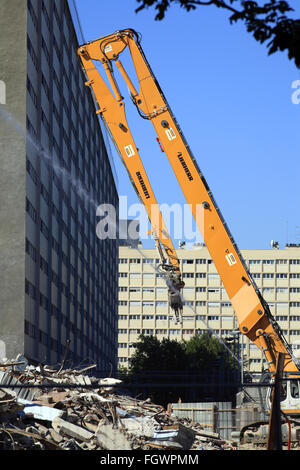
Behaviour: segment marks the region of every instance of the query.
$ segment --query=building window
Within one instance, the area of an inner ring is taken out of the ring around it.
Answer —
[[[50,126],[48,121],[44,112],[42,110],[41,116],[41,120],[48,135],[50,132]]]
[[[34,222],[36,223],[37,217],[37,213],[34,207],[31,202],[30,202],[28,198],[26,198],[26,211]]]
[[[152,273],[143,273],[143,279],[152,279],[154,278],[154,274]],[[161,277],[163,277],[162,275]]]
[[[206,287],[196,287],[196,292],[206,292]]]
[[[49,193],[48,192],[43,184],[41,184],[41,194],[43,198],[47,205],[49,205],[50,201]]]
[[[183,259],[182,262],[184,264],[193,264],[194,262],[194,260],[192,259]]]
[[[50,29],[50,19],[46,8],[44,4],[44,2],[42,2],[42,10],[45,21],[49,29]]]
[[[232,307],[231,302],[221,302],[221,307],[231,307],[231,305]]]
[[[47,276],[49,270],[47,261],[41,256],[40,257],[40,268]]]
[[[206,274],[204,273],[196,273],[196,277],[199,278],[203,279],[206,278]]]
[[[48,300],[41,292],[40,295],[40,306],[44,308],[46,311],[48,308]]]
[[[32,84],[28,76],[27,77],[27,90],[32,100],[35,107],[37,108],[37,104],[38,102],[36,93]]]
[[[43,234],[48,241],[49,238],[49,231],[45,223],[41,220],[40,225],[40,229]]]
[[[26,278],[25,281],[25,293],[30,297],[33,299],[36,299],[36,289],[34,285],[30,283]]]
[[[216,273],[209,273],[208,275],[208,279],[211,280],[217,280],[219,279],[219,275]]]
[[[36,185],[38,180],[36,171],[35,170],[32,164],[28,158],[26,160],[26,169],[32,180]]]
[[[30,241],[26,238],[25,249],[26,249],[26,253],[31,257],[34,262],[36,262],[37,254],[35,247],[32,245]]]
[[[130,293],[139,293],[141,290],[141,288],[139,287],[130,287],[129,290]]]
[[[156,301],[156,307],[167,307],[167,301]]]
[[[49,101],[50,93],[49,86],[43,74],[42,75],[41,82],[46,95]]]
[[[28,35],[27,36],[27,48],[30,56],[32,60],[33,64],[37,70],[38,61],[37,56],[34,49],[30,39]]]
[[[147,259],[143,259],[143,264],[154,264],[154,259],[152,258],[145,258]]]
[[[152,336],[153,335],[153,331],[155,330],[152,329],[142,329],[142,334],[144,335],[148,335]]]
[[[118,315],[118,319],[121,320],[127,320],[128,316],[127,318],[127,315]]]
[[[121,358],[118,358],[118,362],[121,363],[126,363],[127,362],[127,358],[123,357],[119,357]]]
[[[288,317],[284,315],[276,315],[276,320],[279,321],[287,321],[288,319]]]
[[[206,264],[206,259],[196,259],[196,264]]]
[[[35,9],[33,8],[31,0],[28,0],[28,10],[34,26],[37,31],[38,25],[38,21],[37,17],[35,13]]]
[[[42,49],[44,52],[46,59],[46,60],[49,65],[50,61],[50,55],[45,41],[43,37],[42,38]]]
[[[141,273],[130,273],[129,277],[131,278],[129,279],[139,279],[141,277]]]
[[[300,316],[296,315],[291,315],[290,317],[290,321],[294,321],[299,322],[300,320]]]

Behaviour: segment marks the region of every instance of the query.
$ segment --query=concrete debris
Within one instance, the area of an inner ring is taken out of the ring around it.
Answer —
[[[151,450],[155,449],[166,450],[229,450],[236,449],[237,445],[232,442],[221,440],[218,434],[204,429],[200,425],[185,418],[179,418],[167,412],[162,406],[152,403],[150,399],[139,400],[126,394],[122,394],[121,381],[110,377],[100,379],[91,375],[94,365],[80,370],[61,368],[57,370],[51,366],[41,365],[35,366],[29,363],[25,357],[20,355],[14,360],[4,360],[0,365],[0,450]]]

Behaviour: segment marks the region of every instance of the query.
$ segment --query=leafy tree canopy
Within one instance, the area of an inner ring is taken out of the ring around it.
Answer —
[[[156,12],[155,20],[163,20],[167,11],[172,4],[178,4],[188,12],[195,9],[200,6],[214,6],[218,8],[226,10],[230,13],[229,19],[230,23],[241,21],[245,24],[248,32],[253,34],[254,38],[261,43],[267,42],[267,46],[269,55],[279,51],[287,51],[289,59],[294,61],[297,67],[300,68],[300,19],[293,19],[286,15],[294,11],[287,1],[283,0],[264,0],[260,1],[246,0],[135,0],[140,4],[136,10],[138,12],[148,7],[154,7]]]
[[[185,370],[186,368],[185,354],[182,345],[176,341],[165,338],[160,341],[155,336],[145,336],[141,335],[138,342],[135,345],[136,349],[130,361],[130,371],[135,372],[146,370],[168,370],[172,371],[179,370]]]
[[[155,336],[140,336],[138,341],[135,345],[136,349],[130,360],[130,370],[134,373],[142,371],[152,371],[156,370],[175,371],[190,371],[194,370],[203,371],[208,370],[212,363],[218,359],[225,351],[224,346],[219,342],[217,338],[208,333],[200,335],[195,335],[188,341],[179,342],[175,340],[164,338],[160,341]],[[230,359],[227,363],[229,367]]]
[[[169,403],[176,402],[180,398],[186,401],[200,401],[208,398],[219,401],[232,399],[237,390],[233,385],[236,380],[237,368],[226,348],[213,336],[208,332],[201,335],[196,335],[189,340],[180,342],[166,338],[160,340],[153,336],[140,335],[135,345],[135,351],[130,360],[130,366],[128,370],[120,371],[123,380],[128,383],[138,385],[141,379],[143,393],[147,392],[152,400],[165,406]],[[187,387],[191,382],[195,382],[193,386]],[[225,382],[228,386],[223,388]],[[150,384],[148,390],[146,384]],[[209,382],[214,384],[209,386]]]

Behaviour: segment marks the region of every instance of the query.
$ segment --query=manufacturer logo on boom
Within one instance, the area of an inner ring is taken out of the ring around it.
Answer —
[[[187,175],[187,176],[190,181],[193,180],[193,177],[183,157],[182,158],[182,153],[178,153],[178,158],[184,170]]]
[[[149,193],[142,177],[140,173],[141,172],[136,172],[136,174],[138,178],[139,182],[146,197],[146,199],[149,199],[150,197]]]

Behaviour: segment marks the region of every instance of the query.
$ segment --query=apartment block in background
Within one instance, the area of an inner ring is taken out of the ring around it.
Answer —
[[[123,246],[119,248],[119,310],[118,357],[119,365],[128,367],[128,361],[134,350],[134,343],[140,334],[155,335],[159,340],[165,337],[179,341],[190,339],[193,335],[207,331],[223,339],[237,335],[243,355],[245,368],[251,372],[260,372],[267,367],[264,361],[264,357],[258,348],[237,332],[238,324],[230,301],[206,247],[199,245],[190,250],[182,248],[177,250],[185,286],[183,290],[184,303],[182,328],[174,323],[172,312],[168,306],[166,285],[158,270],[159,261],[156,249],[135,249]],[[272,313],[281,327],[286,338],[293,348],[296,356],[300,345],[300,245],[288,245],[284,249],[240,250],[257,285],[270,307]]]

